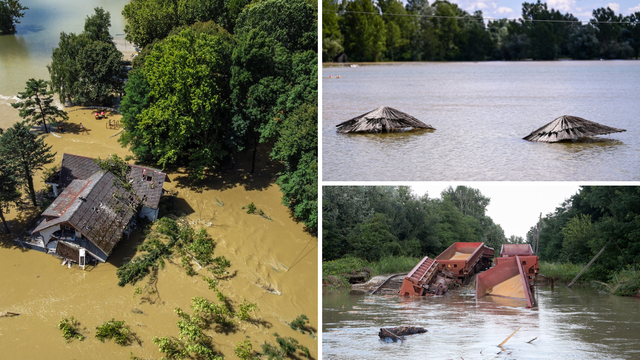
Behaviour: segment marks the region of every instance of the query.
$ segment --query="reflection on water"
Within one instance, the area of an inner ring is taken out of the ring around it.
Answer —
[[[519,300],[488,296],[476,300],[472,294],[452,293],[446,296],[430,297],[368,296],[361,294],[331,292],[323,294],[323,359],[433,358],[449,359],[635,359],[640,353],[640,344],[637,340],[640,332],[640,315],[637,311],[640,299],[614,296],[599,293],[590,287],[575,286],[573,290],[562,288],[537,287],[535,293],[538,305],[530,310]],[[407,336],[407,340],[401,343],[387,343],[380,340],[377,334],[380,327],[420,326],[429,330],[424,334]],[[499,349],[498,345],[520,327],[519,331]]]
[[[341,75],[341,79],[323,79],[323,179],[331,181],[380,180],[577,180],[640,180],[640,167],[635,166],[640,150],[640,123],[636,121],[640,108],[640,61],[571,61],[555,62],[424,63],[387,66],[364,66],[357,68],[323,68],[323,74]],[[335,133],[337,124],[383,105],[401,110],[435,127],[435,131],[415,133],[352,135]],[[564,114],[573,115],[628,131],[578,141],[550,144],[529,142],[521,139],[532,131]]]

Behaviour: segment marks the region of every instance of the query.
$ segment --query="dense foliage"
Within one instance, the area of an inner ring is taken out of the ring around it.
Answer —
[[[0,0],[0,34],[9,34],[15,32],[15,24],[21,23],[19,19],[24,16],[24,10],[30,9],[20,4],[19,0]]]
[[[110,104],[116,95],[122,94],[124,80],[124,68],[122,62],[122,54],[115,46],[109,33],[110,21],[110,14],[101,8],[94,8],[95,14],[86,18],[84,32],[79,35],[61,32],[58,47],[53,50],[51,64],[47,66],[50,74],[52,88],[59,96],[61,101],[68,101],[78,104]]]
[[[128,345],[132,342],[133,335],[128,325],[126,325],[124,321],[115,321],[112,317],[112,319],[97,327],[96,328],[96,333],[95,337],[102,342],[106,339],[113,339],[118,344],[123,346]]]
[[[71,315],[70,319],[64,318],[59,322],[58,327],[63,332],[63,336],[67,342],[67,343],[71,341],[75,338],[81,341],[85,339],[85,336],[80,333],[80,323]]]
[[[3,215],[9,213],[10,209],[18,203],[21,197],[21,194],[19,190],[20,183],[19,174],[15,164],[9,161],[6,157],[0,156],[0,219],[2,222],[6,233],[10,233],[11,231]]]
[[[213,0],[198,2],[190,0],[171,2],[163,0],[135,0],[125,7],[127,38],[144,47],[129,76],[121,109],[125,131],[119,140],[124,146],[129,145],[139,161],[154,161],[163,167],[171,165],[187,166],[193,178],[201,179],[224,163],[233,165],[237,154],[246,150],[252,156],[251,173],[256,172],[256,156],[260,143],[270,152],[271,160],[284,163],[284,168],[276,180],[283,193],[283,201],[312,232],[317,231],[317,77],[317,9],[306,0],[271,0],[255,2]]]
[[[490,21],[485,25],[481,10],[471,14],[448,0],[437,0],[430,4],[428,0],[409,0],[405,2],[398,0],[323,0],[323,27],[322,31],[323,61],[329,61],[344,51],[351,61],[414,60],[518,60],[526,58],[549,60],[561,58],[590,59],[598,57],[612,59],[637,58],[640,53],[640,11],[626,16],[616,14],[609,6],[593,10],[591,23],[583,24],[571,13],[563,14],[540,1],[522,4],[522,17],[518,20],[499,19]],[[380,16],[379,13],[396,14],[400,16]]]
[[[57,108],[53,103],[53,91],[48,90],[49,83],[41,79],[37,80],[32,78],[27,81],[25,91],[18,93],[19,102],[11,104],[14,108],[19,109],[19,116],[25,120],[27,124],[42,124],[45,133],[49,132],[47,125],[47,121],[50,123],[58,118],[65,120],[69,120],[66,112]]]
[[[33,181],[33,177],[36,172],[43,170],[45,165],[53,163],[56,154],[50,152],[52,146],[47,146],[44,142],[44,138],[38,138],[38,135],[30,131],[30,127],[22,122],[18,122],[4,132],[0,138],[0,157],[4,157],[16,170],[19,178],[26,184],[33,206],[37,206],[36,195]]]
[[[579,192],[564,202],[553,212],[542,218],[538,253],[542,261],[586,264],[605,246],[605,250],[589,269],[594,278],[603,281],[615,281],[616,274],[630,267],[636,270],[640,264],[640,187],[594,186],[583,186]],[[527,242],[534,244],[537,227],[533,226],[527,236]]]
[[[323,191],[323,260],[328,261],[342,258],[348,255],[369,261],[378,261],[384,256],[434,257],[455,242],[482,242],[495,249],[499,249],[501,244],[507,242],[502,228],[485,215],[485,210],[490,201],[477,190],[463,186],[451,187],[443,191],[439,199],[431,199],[426,195],[419,197],[412,193],[410,187],[372,186],[324,186]]]

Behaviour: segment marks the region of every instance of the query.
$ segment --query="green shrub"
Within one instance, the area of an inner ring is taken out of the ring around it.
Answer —
[[[120,345],[129,345],[131,342],[132,333],[128,325],[126,325],[124,321],[116,321],[112,318],[111,320],[104,323],[103,325],[96,327],[97,332],[95,336],[102,342],[106,339],[114,339],[115,342]]]
[[[63,331],[63,336],[67,342],[67,343],[71,341],[75,338],[81,341],[85,339],[85,336],[80,333],[79,330],[80,323],[71,316],[70,319],[62,318],[58,326],[58,328]]]

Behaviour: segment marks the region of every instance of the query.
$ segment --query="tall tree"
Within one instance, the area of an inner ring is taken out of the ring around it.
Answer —
[[[121,60],[123,55],[115,46],[112,41],[103,41],[102,39],[111,39],[107,28],[110,24],[110,14],[97,7],[94,15],[86,18],[85,25],[86,31],[79,35],[61,32],[59,46],[52,51],[52,63],[47,66],[50,74],[52,89],[59,94],[61,101],[68,101],[78,103],[91,103],[108,104],[116,94],[121,94],[123,87],[124,70]]]
[[[136,126],[142,135],[142,141],[150,147],[152,155],[163,166],[180,162],[188,163],[194,177],[202,177],[206,168],[214,166],[227,154],[225,139],[228,131],[230,62],[233,39],[225,32],[215,35],[204,33],[195,34],[190,28],[157,44],[146,58],[144,73],[149,87],[150,106],[142,111]]]
[[[357,61],[378,61],[382,60],[382,55],[385,50],[386,37],[385,24],[381,17],[379,8],[375,6],[372,0],[353,0],[346,3],[346,12],[343,17],[341,24],[341,32],[344,37],[344,50],[351,59]]]
[[[47,120],[50,123],[58,117],[68,121],[68,117],[66,112],[57,108],[53,103],[53,90],[47,90],[49,83],[41,79],[37,80],[32,78],[27,81],[25,91],[18,93],[19,102],[12,104],[14,108],[19,109],[19,116],[24,119],[29,124],[36,124],[41,123],[44,129],[45,133],[49,132],[47,126]]]
[[[7,34],[15,32],[15,24],[20,23],[20,18],[24,17],[24,10],[28,10],[29,8],[21,5],[18,0],[0,0],[0,33]]]
[[[110,13],[99,7],[94,8],[94,14],[86,17],[84,27],[84,31],[93,41],[112,42],[113,39],[109,32],[110,26],[111,28]]]
[[[17,203],[20,200],[21,194],[18,189],[20,185],[20,181],[14,164],[11,163],[8,159],[3,156],[0,156],[0,220],[2,220],[6,233],[10,233],[11,231],[3,215],[9,213],[11,207]]]
[[[6,130],[0,138],[0,156],[4,157],[8,162],[15,166],[20,178],[26,182],[32,203],[37,206],[36,196],[34,187],[33,178],[35,172],[43,169],[45,165],[53,163],[56,153],[50,154],[51,146],[46,146],[44,142],[44,138],[38,138],[38,136],[30,131],[28,126],[21,122]]]
[[[331,61],[334,57],[344,50],[342,45],[343,39],[339,26],[339,21],[340,17],[338,13],[339,7],[340,6],[338,0],[322,0],[322,57],[323,61]]]

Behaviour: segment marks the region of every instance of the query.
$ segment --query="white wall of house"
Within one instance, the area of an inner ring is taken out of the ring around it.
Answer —
[[[146,207],[142,207],[142,208],[139,213],[139,217],[141,218],[145,217],[151,221],[155,221],[156,220],[158,215],[159,209],[153,209]]]
[[[61,230],[60,229],[60,225],[55,225],[50,227],[39,231],[44,240],[45,247],[50,240],[52,235],[55,231]]]

